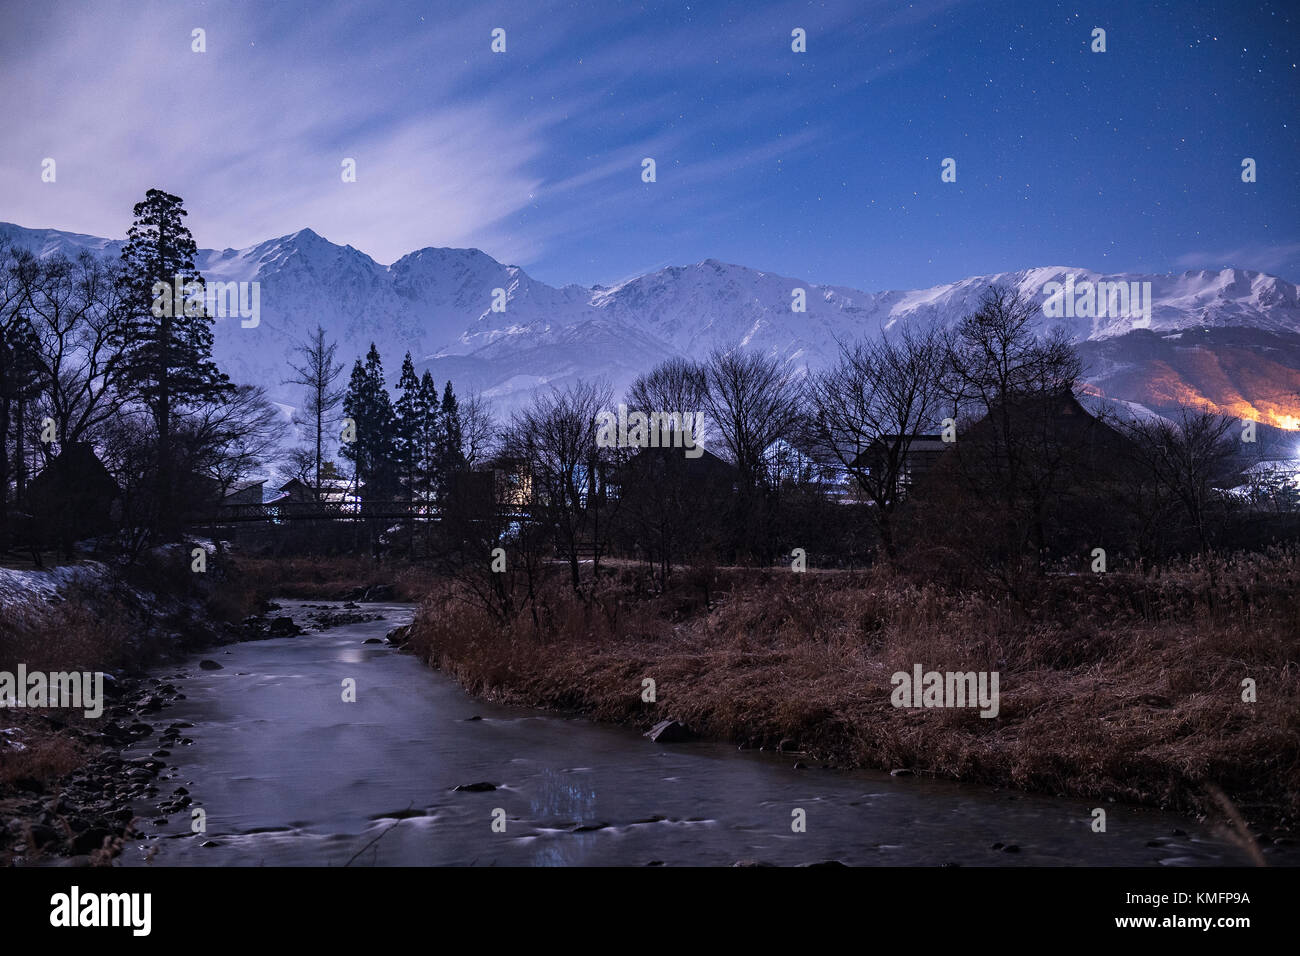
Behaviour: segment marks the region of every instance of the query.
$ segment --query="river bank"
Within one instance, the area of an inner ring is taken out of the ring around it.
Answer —
[[[135,802],[150,800],[164,807],[182,795],[169,795],[160,801],[155,780],[171,747],[187,745],[183,724],[165,724],[161,713],[181,696],[171,680],[147,675],[150,669],[198,650],[252,638],[270,630],[270,621],[252,615],[264,602],[215,554],[207,573],[193,573],[188,550],[177,546],[155,550],[130,566],[90,560],[40,571],[0,568],[0,672],[103,674],[97,715],[77,707],[0,707],[0,865],[21,865],[57,858],[76,864],[107,865],[136,830]],[[157,753],[124,760],[122,750],[156,735]]]
[[[696,740],[662,747],[628,728],[549,711],[484,702],[400,647],[413,605],[381,602],[355,608],[286,598],[277,614],[292,616],[308,634],[232,645],[213,653],[213,668],[191,654],[175,683],[184,696],[169,709],[170,720],[192,723],[193,746],[174,748],[160,779],[163,792],[182,786],[205,816],[203,833],[193,833],[189,811],[150,821],[115,861],[120,866],[318,866],[730,866],[734,865],[965,866],[1216,866],[1249,864],[1246,854],[1193,820],[1111,804],[1105,835],[1091,830],[1090,804],[966,784],[858,770],[794,769],[791,756]],[[125,754],[147,758],[152,745],[143,741]],[[1288,854],[1271,846],[1273,861],[1287,866]]]
[[[175,685],[184,672],[158,674],[159,669],[201,651],[237,643],[297,636],[304,631],[268,599],[273,594],[329,598],[345,602],[386,600],[407,592],[417,572],[354,557],[270,559],[220,553],[208,541],[205,572],[192,571],[190,544],[154,549],[128,567],[94,559],[41,571],[0,568],[0,672],[104,672],[103,713],[92,718],[75,709],[0,707],[0,865],[24,865],[56,859],[75,865],[108,865],[145,823],[156,825],[190,804],[186,788],[164,793],[160,784],[173,749],[190,745],[186,723],[168,722],[161,713],[185,698]],[[356,604],[345,604],[339,611],[318,613],[306,626],[317,629],[357,620]]]
[[[1300,564],[1293,553],[1226,561],[1212,571],[1193,565],[1145,582],[1114,575],[1047,578],[1029,607],[881,572],[809,574],[731,570],[683,574],[665,593],[649,594],[631,569],[616,570],[585,603],[556,580],[543,585],[536,610],[504,626],[453,581],[442,584],[426,599],[412,628],[412,649],[477,695],[507,704],[556,709],[648,730],[662,720],[678,720],[691,734],[748,748],[788,751],[791,763],[868,768],[1086,799],[1103,808],[1114,801],[1191,814],[1220,826],[1251,852],[1292,844],[1300,802],[1300,684],[1295,675],[1300,605]],[[1000,713],[990,720],[973,709],[908,709],[891,705],[891,675],[924,670],[1000,672]],[[1254,681],[1256,700],[1242,700],[1246,680]],[[654,682],[654,702],[646,700],[647,679]]]

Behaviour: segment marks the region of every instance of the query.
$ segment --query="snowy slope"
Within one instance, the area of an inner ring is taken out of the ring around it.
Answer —
[[[218,319],[216,358],[235,380],[265,384],[276,399],[292,405],[300,398],[284,382],[292,352],[318,322],[340,343],[339,356],[348,365],[375,341],[392,380],[407,349],[440,380],[452,378],[460,391],[483,390],[505,409],[523,401],[536,387],[600,375],[620,390],[634,375],[670,355],[702,356],[714,348],[756,348],[815,368],[834,356],[838,343],[910,324],[950,326],[972,310],[990,283],[1016,286],[1042,303],[1047,282],[1119,281],[1152,283],[1151,316],[1043,318],[1043,328],[1060,325],[1078,342],[1126,341],[1132,332],[1238,328],[1280,333],[1300,333],[1300,307],[1296,286],[1274,276],[1246,270],[1196,271],[1176,275],[1100,274],[1087,269],[1053,266],[968,278],[927,289],[870,293],[708,260],[693,265],[668,267],[609,287],[548,286],[476,249],[422,248],[385,267],[351,246],[339,246],[307,229],[244,249],[201,250],[197,265],[208,280],[260,282],[261,324],[244,329],[237,319]],[[70,233],[0,224],[0,238],[44,254],[85,250],[118,255],[122,242]],[[795,288],[806,289],[807,312],[793,313],[790,296]],[[1113,370],[1125,363],[1122,349],[1097,355]],[[505,290],[505,312],[492,311],[493,289]]]

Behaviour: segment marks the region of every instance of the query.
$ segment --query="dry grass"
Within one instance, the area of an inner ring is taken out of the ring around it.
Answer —
[[[90,600],[71,587],[62,602],[45,606],[21,605],[5,607],[0,619],[0,671],[15,673],[20,662],[30,671],[114,671],[131,656],[126,611],[106,594],[98,592]],[[19,729],[22,750],[0,745],[0,793],[19,780],[35,780],[45,787],[82,764],[86,753],[64,734],[52,730],[40,712],[0,709],[0,727]],[[79,712],[63,712],[61,717],[74,724],[83,723]]]
[[[12,672],[20,661],[30,670],[53,671],[89,670],[94,671],[112,671],[127,663],[131,655],[129,636],[130,614],[112,595],[100,590],[89,593],[84,589],[74,586],[66,589],[60,602],[46,605],[22,604],[6,606],[0,616],[0,670]]]
[[[426,598],[416,622],[414,646],[430,663],[451,673],[473,692],[512,703],[574,710],[598,719],[644,725],[675,717],[705,736],[770,748],[789,738],[814,757],[836,764],[889,768],[1090,798],[1108,797],[1187,811],[1206,810],[1210,788],[1220,787],[1247,815],[1277,821],[1300,813],[1300,565],[1295,553],[1190,563],[1146,581],[1116,574],[1046,578],[1028,609],[987,594],[961,593],[885,571],[794,575],[788,571],[719,571],[710,585],[714,604],[706,613],[696,595],[698,583],[685,580],[667,594],[640,598],[631,571],[619,570],[586,607],[557,580],[545,587],[538,629],[527,615],[503,630],[446,582]],[[999,671],[1001,711],[996,719],[981,718],[975,709],[899,709],[890,705],[891,675],[920,663],[926,671]],[[1255,679],[1259,702],[1242,703],[1241,680]],[[657,682],[657,704],[640,701],[645,676]]]
[[[19,780],[38,780],[43,787],[47,787],[82,764],[85,756],[74,743],[65,737],[36,727],[34,722],[25,720],[20,723],[25,733],[21,741],[25,749],[18,751],[6,747],[0,751],[0,793]]]

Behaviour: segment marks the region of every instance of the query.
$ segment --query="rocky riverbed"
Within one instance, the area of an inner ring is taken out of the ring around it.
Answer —
[[[192,723],[168,720],[165,712],[184,697],[173,682],[188,675],[182,671],[167,677],[134,677],[105,674],[103,714],[94,719],[59,711],[13,712],[13,718],[0,720],[0,751],[18,755],[32,746],[68,745],[84,756],[78,767],[51,783],[32,776],[13,779],[0,793],[0,865],[24,866],[33,864],[108,865],[126,842],[168,822],[176,813],[189,813],[193,799],[168,758],[194,742],[186,733]],[[271,640],[301,635],[308,631],[273,604],[236,625],[189,627],[183,633],[162,625],[141,641],[185,653],[247,641]],[[383,617],[353,604],[344,607],[320,605],[305,615],[304,623],[312,631]],[[220,662],[207,657],[197,665],[204,670],[221,670]],[[124,757],[123,751],[137,751],[147,746],[148,756]]]

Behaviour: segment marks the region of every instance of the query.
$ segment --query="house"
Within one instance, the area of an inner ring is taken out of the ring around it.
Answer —
[[[66,443],[59,453],[28,485],[24,502],[39,527],[43,527],[51,538],[60,541],[67,550],[76,540],[108,533],[115,528],[120,517],[122,491],[88,442]]]
[[[241,484],[230,490],[222,499],[219,511],[223,517],[235,517],[248,518],[277,515],[277,504],[286,500],[288,496],[284,490],[266,487],[267,479],[258,479]]]
[[[629,489],[657,489],[658,494],[688,492],[718,498],[735,492],[739,478],[736,467],[703,448],[698,449],[700,453],[697,457],[685,457],[681,448],[663,447],[648,447],[640,449],[605,476],[603,487],[605,496],[611,500],[617,500]]]
[[[263,502],[265,479],[247,482],[231,489],[222,497],[221,508],[233,508],[250,505],[260,506]]]
[[[921,480],[933,470],[941,456],[952,449],[954,442],[945,442],[940,434],[918,434],[910,436],[894,434],[880,436],[873,440],[853,459],[852,470],[875,474],[886,464],[891,450],[900,442],[905,442],[901,472],[899,477],[901,487],[906,488]],[[861,496],[861,490],[855,488],[856,496]]]
[[[1246,501],[1269,502],[1284,509],[1300,506],[1300,459],[1277,459],[1258,461],[1236,474],[1232,480],[1232,487],[1225,488],[1224,493],[1231,497]]]
[[[338,478],[323,478],[319,487],[295,477],[281,485],[278,490],[284,496],[273,503],[278,515],[309,516],[313,514],[359,513],[361,505],[361,495],[352,481]]]

